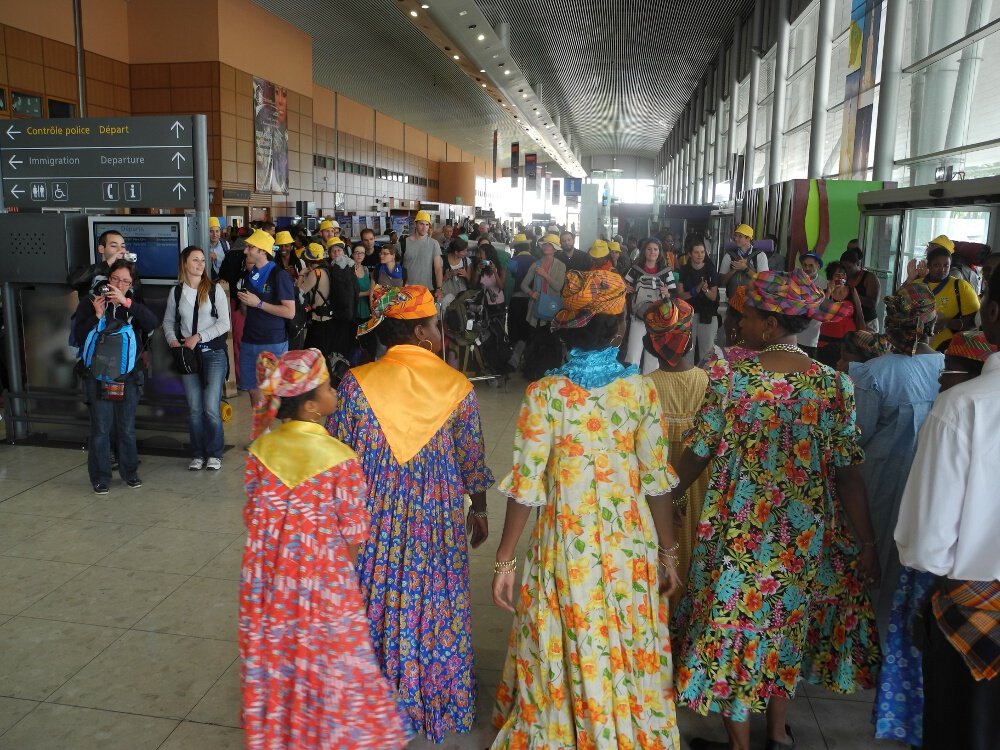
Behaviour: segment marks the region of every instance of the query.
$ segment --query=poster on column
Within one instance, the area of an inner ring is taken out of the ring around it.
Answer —
[[[288,150],[287,89],[254,76],[253,82],[254,133],[255,143],[255,189],[257,193],[276,194],[288,194],[289,175]]]
[[[847,53],[848,55],[839,168],[841,179],[865,179],[867,173],[873,116],[882,3],[877,0],[851,0],[851,22]]]
[[[552,205],[560,205],[561,180],[557,179],[551,179],[551,201]]]
[[[537,191],[537,154],[533,153],[525,154],[525,189],[528,191]]]
[[[511,187],[518,187],[519,181],[520,164],[519,149],[519,143],[514,141],[511,145]]]

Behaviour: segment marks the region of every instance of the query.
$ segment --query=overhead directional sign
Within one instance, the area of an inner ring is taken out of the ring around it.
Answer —
[[[150,208],[190,208],[195,206],[192,118],[188,116],[17,120],[0,125],[0,168],[4,205],[17,207]]]

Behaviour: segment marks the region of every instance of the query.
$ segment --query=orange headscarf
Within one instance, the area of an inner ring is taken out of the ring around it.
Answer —
[[[256,438],[266,431],[275,418],[282,398],[300,395],[311,391],[329,379],[329,374],[323,355],[317,348],[303,350],[295,350],[284,353],[280,358],[267,351],[261,353],[256,364],[257,383],[263,398],[254,408],[252,438]]]
[[[381,323],[384,317],[407,320],[430,318],[438,312],[433,294],[426,287],[419,285],[408,285],[400,287],[387,287],[375,284],[372,289],[370,299],[371,317],[356,330],[358,335],[367,334]]]
[[[566,281],[562,291],[563,308],[556,314],[552,324],[553,329],[584,327],[597,314],[620,314],[624,311],[626,291],[624,281],[620,275],[610,270],[594,270],[589,272],[569,271],[566,275]]]

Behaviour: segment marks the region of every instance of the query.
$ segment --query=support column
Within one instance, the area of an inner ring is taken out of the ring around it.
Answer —
[[[979,41],[966,47],[962,52],[959,62],[959,69],[944,147],[949,148],[965,145],[971,109],[971,95],[974,90],[982,57],[983,42]],[[992,0],[971,0],[966,27],[966,34],[972,34],[984,25],[989,19]]]
[[[760,67],[760,58],[757,51],[761,43],[763,12],[763,0],[756,0],[753,15],[754,39],[749,57],[749,96],[743,185],[740,186],[742,191],[750,190],[754,184],[755,160],[755,135],[757,115],[759,77]]]
[[[720,176],[720,167],[724,153],[721,140],[724,105],[724,93],[726,85],[725,50],[724,44],[720,49],[719,57],[716,69],[714,139],[711,190],[708,201],[714,203]]]
[[[789,17],[790,9],[790,0],[777,0],[777,26],[774,80],[774,89],[772,101],[772,115],[767,178],[768,185],[778,185],[782,180],[783,146],[787,92],[787,78],[790,25]]]
[[[736,143],[736,130],[738,119],[740,46],[742,25],[741,18],[737,15],[733,24],[733,38],[731,50],[730,71],[730,92],[729,133],[727,141],[726,163],[730,181],[730,200],[734,199],[741,187],[735,184],[736,178],[735,160],[738,147]]]
[[[704,181],[707,152],[706,143],[706,132],[703,108],[705,93],[704,89],[699,87],[694,109],[694,124],[696,131],[695,141],[696,145],[695,171],[694,173],[692,203],[696,204],[701,202],[702,188]]]
[[[811,121],[809,155],[807,177],[811,179],[819,179],[823,177],[823,169],[825,165],[825,145],[829,91],[830,68],[832,57],[832,43],[834,23],[835,0],[820,0],[817,34]],[[883,61],[882,87],[885,85],[885,62]]]

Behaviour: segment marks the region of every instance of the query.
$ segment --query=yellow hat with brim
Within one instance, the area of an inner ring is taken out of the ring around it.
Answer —
[[[616,252],[621,253],[621,244],[617,241],[610,241],[608,244],[610,252]]]
[[[590,256],[594,258],[603,258],[609,255],[610,250],[609,245],[606,241],[598,239],[592,245],[589,251]]]
[[[318,230],[321,231],[327,230],[335,228],[335,223],[329,220],[325,220],[320,223]]]
[[[256,228],[253,233],[245,239],[246,243],[265,252],[273,257],[275,240],[270,234],[265,231]]]
[[[294,241],[290,232],[286,230],[284,230],[277,233],[274,239],[274,244],[281,245],[294,244]]]
[[[303,256],[307,261],[317,262],[324,260],[327,256],[326,250],[318,243],[312,242],[304,249]]]
[[[512,240],[512,244],[529,244],[530,242],[526,235],[522,233],[519,233],[514,236]]]
[[[220,220],[214,216],[210,216],[208,222],[208,226],[210,229],[215,228],[219,229],[221,226]]]
[[[945,235],[940,235],[929,242],[928,245],[936,245],[945,248],[950,253],[954,253],[955,249],[955,243],[950,238]]]
[[[735,229],[734,233],[742,235],[748,238],[753,239],[754,235],[754,230],[749,225],[745,224],[741,224]]]
[[[418,211],[414,218],[414,222],[424,222],[431,223],[431,218],[430,214],[426,211]]]
[[[554,234],[547,234],[539,241],[539,245],[547,244],[551,244],[555,247],[558,248],[560,244],[560,239],[558,235]]]
[[[345,243],[343,239],[339,237],[335,237],[326,242],[326,248],[328,249],[334,245],[338,245],[345,246]]]

